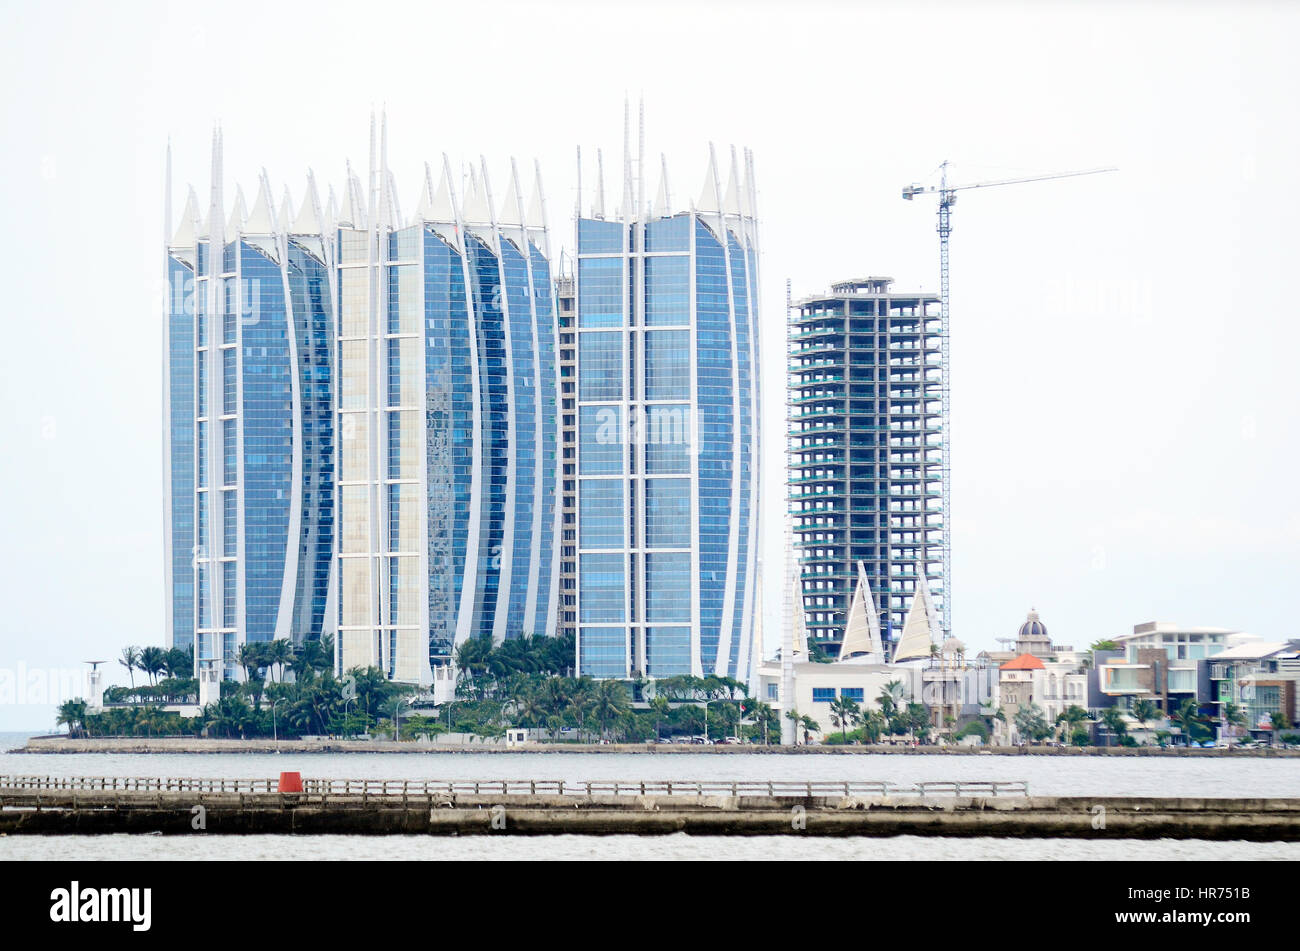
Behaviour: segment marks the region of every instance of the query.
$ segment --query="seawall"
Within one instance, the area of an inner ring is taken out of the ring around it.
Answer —
[[[812,755],[858,755],[871,754],[968,756],[981,755],[1018,756],[1022,755],[1174,757],[1244,757],[1277,758],[1300,757],[1300,750],[1267,748],[1241,750],[1191,748],[1127,747],[1097,748],[1059,747],[998,747],[986,748],[888,745],[838,746],[772,746],[738,745],[529,743],[513,747],[490,743],[439,745],[435,743],[322,739],[310,740],[232,739],[177,737],[151,738],[98,738],[80,739],[52,736],[30,738],[24,747],[13,752],[49,754],[70,753],[315,753],[361,753],[372,752],[422,754],[491,753],[560,753],[599,755],[608,753],[746,755],[787,754]]]
[[[1255,799],[955,796],[951,797],[884,796],[442,795],[378,796],[271,793],[148,792],[0,789],[0,834],[187,834],[656,835],[679,833],[711,835],[891,836],[895,835],[1104,838],[1156,838],[1269,841],[1300,841],[1300,799]]]

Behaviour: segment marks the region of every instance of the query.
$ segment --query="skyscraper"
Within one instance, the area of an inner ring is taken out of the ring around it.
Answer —
[[[599,152],[595,199],[588,215],[578,210],[575,271],[576,477],[570,490],[576,494],[576,598],[578,667],[581,673],[603,678],[663,677],[681,674],[747,677],[753,645],[758,518],[758,245],[751,157],[745,153],[742,171],[734,150],[724,187],[712,150],[701,198],[687,209],[673,212],[665,167],[653,202],[645,201],[643,147],[636,158],[625,148],[622,199],[607,213]]]
[[[889,277],[836,282],[829,294],[809,297],[792,304],[788,320],[789,402],[789,494],[796,600],[809,640],[832,658],[839,654],[859,577],[865,580],[881,614],[880,625],[886,652],[898,639],[922,574],[946,627],[943,568],[945,505],[941,487],[944,441],[938,295],[927,293],[893,293]]]
[[[332,631],[334,529],[333,364],[334,312],[328,246],[321,240],[311,192],[295,220],[287,192],[277,213],[264,172],[251,211],[238,191],[227,222],[222,195],[222,143],[219,131],[214,140],[208,220],[201,222],[193,189],[167,249],[165,480],[166,502],[167,641],[170,646],[195,647],[196,663],[233,677],[240,645],[285,637],[298,641]]]
[[[485,635],[498,642],[524,634],[553,635],[558,581],[556,486],[556,380],[554,295],[539,174],[526,208],[515,168],[500,200],[493,193],[486,170],[468,172],[462,201],[445,157],[437,180],[427,165],[423,195],[412,219],[400,215],[383,132],[376,154],[373,131],[369,189],[351,171],[338,225],[341,574],[340,666],[377,666],[394,680],[427,683],[460,642]]]

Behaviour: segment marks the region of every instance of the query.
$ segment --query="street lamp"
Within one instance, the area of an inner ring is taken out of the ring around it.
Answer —
[[[414,698],[398,698],[394,708],[394,742],[400,741],[400,708],[403,703],[414,704]]]
[[[713,702],[717,702],[716,698],[714,699],[706,700],[704,704],[704,738],[707,744],[709,740],[708,726],[707,713],[709,704]]]

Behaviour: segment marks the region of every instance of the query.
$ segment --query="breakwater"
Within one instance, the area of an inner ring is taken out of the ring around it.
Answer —
[[[703,835],[936,836],[1205,839],[1210,840],[1300,841],[1300,798],[1249,799],[1030,795],[1023,783],[932,783],[911,787],[859,782],[796,783],[620,782],[573,784],[530,780],[475,782],[304,781],[302,792],[278,792],[275,780],[149,780],[113,778],[42,781],[33,777],[2,777],[0,787],[0,834],[69,834],[146,833],[178,834],[655,835],[682,833]]]
[[[872,754],[978,756],[1044,756],[1079,757],[1300,758],[1300,750],[1266,747],[1253,749],[1128,747],[1094,748],[1036,746],[1014,747],[907,746],[902,744],[781,746],[715,744],[710,745],[634,743],[630,744],[530,743],[514,746],[484,742],[447,745],[414,741],[321,739],[301,740],[194,738],[188,737],[71,739],[65,736],[31,737],[24,746],[12,752],[51,754],[122,753],[301,753],[514,754],[518,753],[602,755],[606,754],[827,755],[868,755]]]

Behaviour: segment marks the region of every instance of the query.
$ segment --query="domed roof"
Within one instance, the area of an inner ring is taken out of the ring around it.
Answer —
[[[1031,608],[1026,620],[1019,629],[1017,636],[1021,639],[1031,638],[1040,639],[1048,639],[1048,632],[1046,626],[1042,623],[1036,610]]]
[[[965,652],[966,648],[963,642],[954,637],[949,637],[941,644],[941,653],[946,655],[953,654],[961,654]]]

